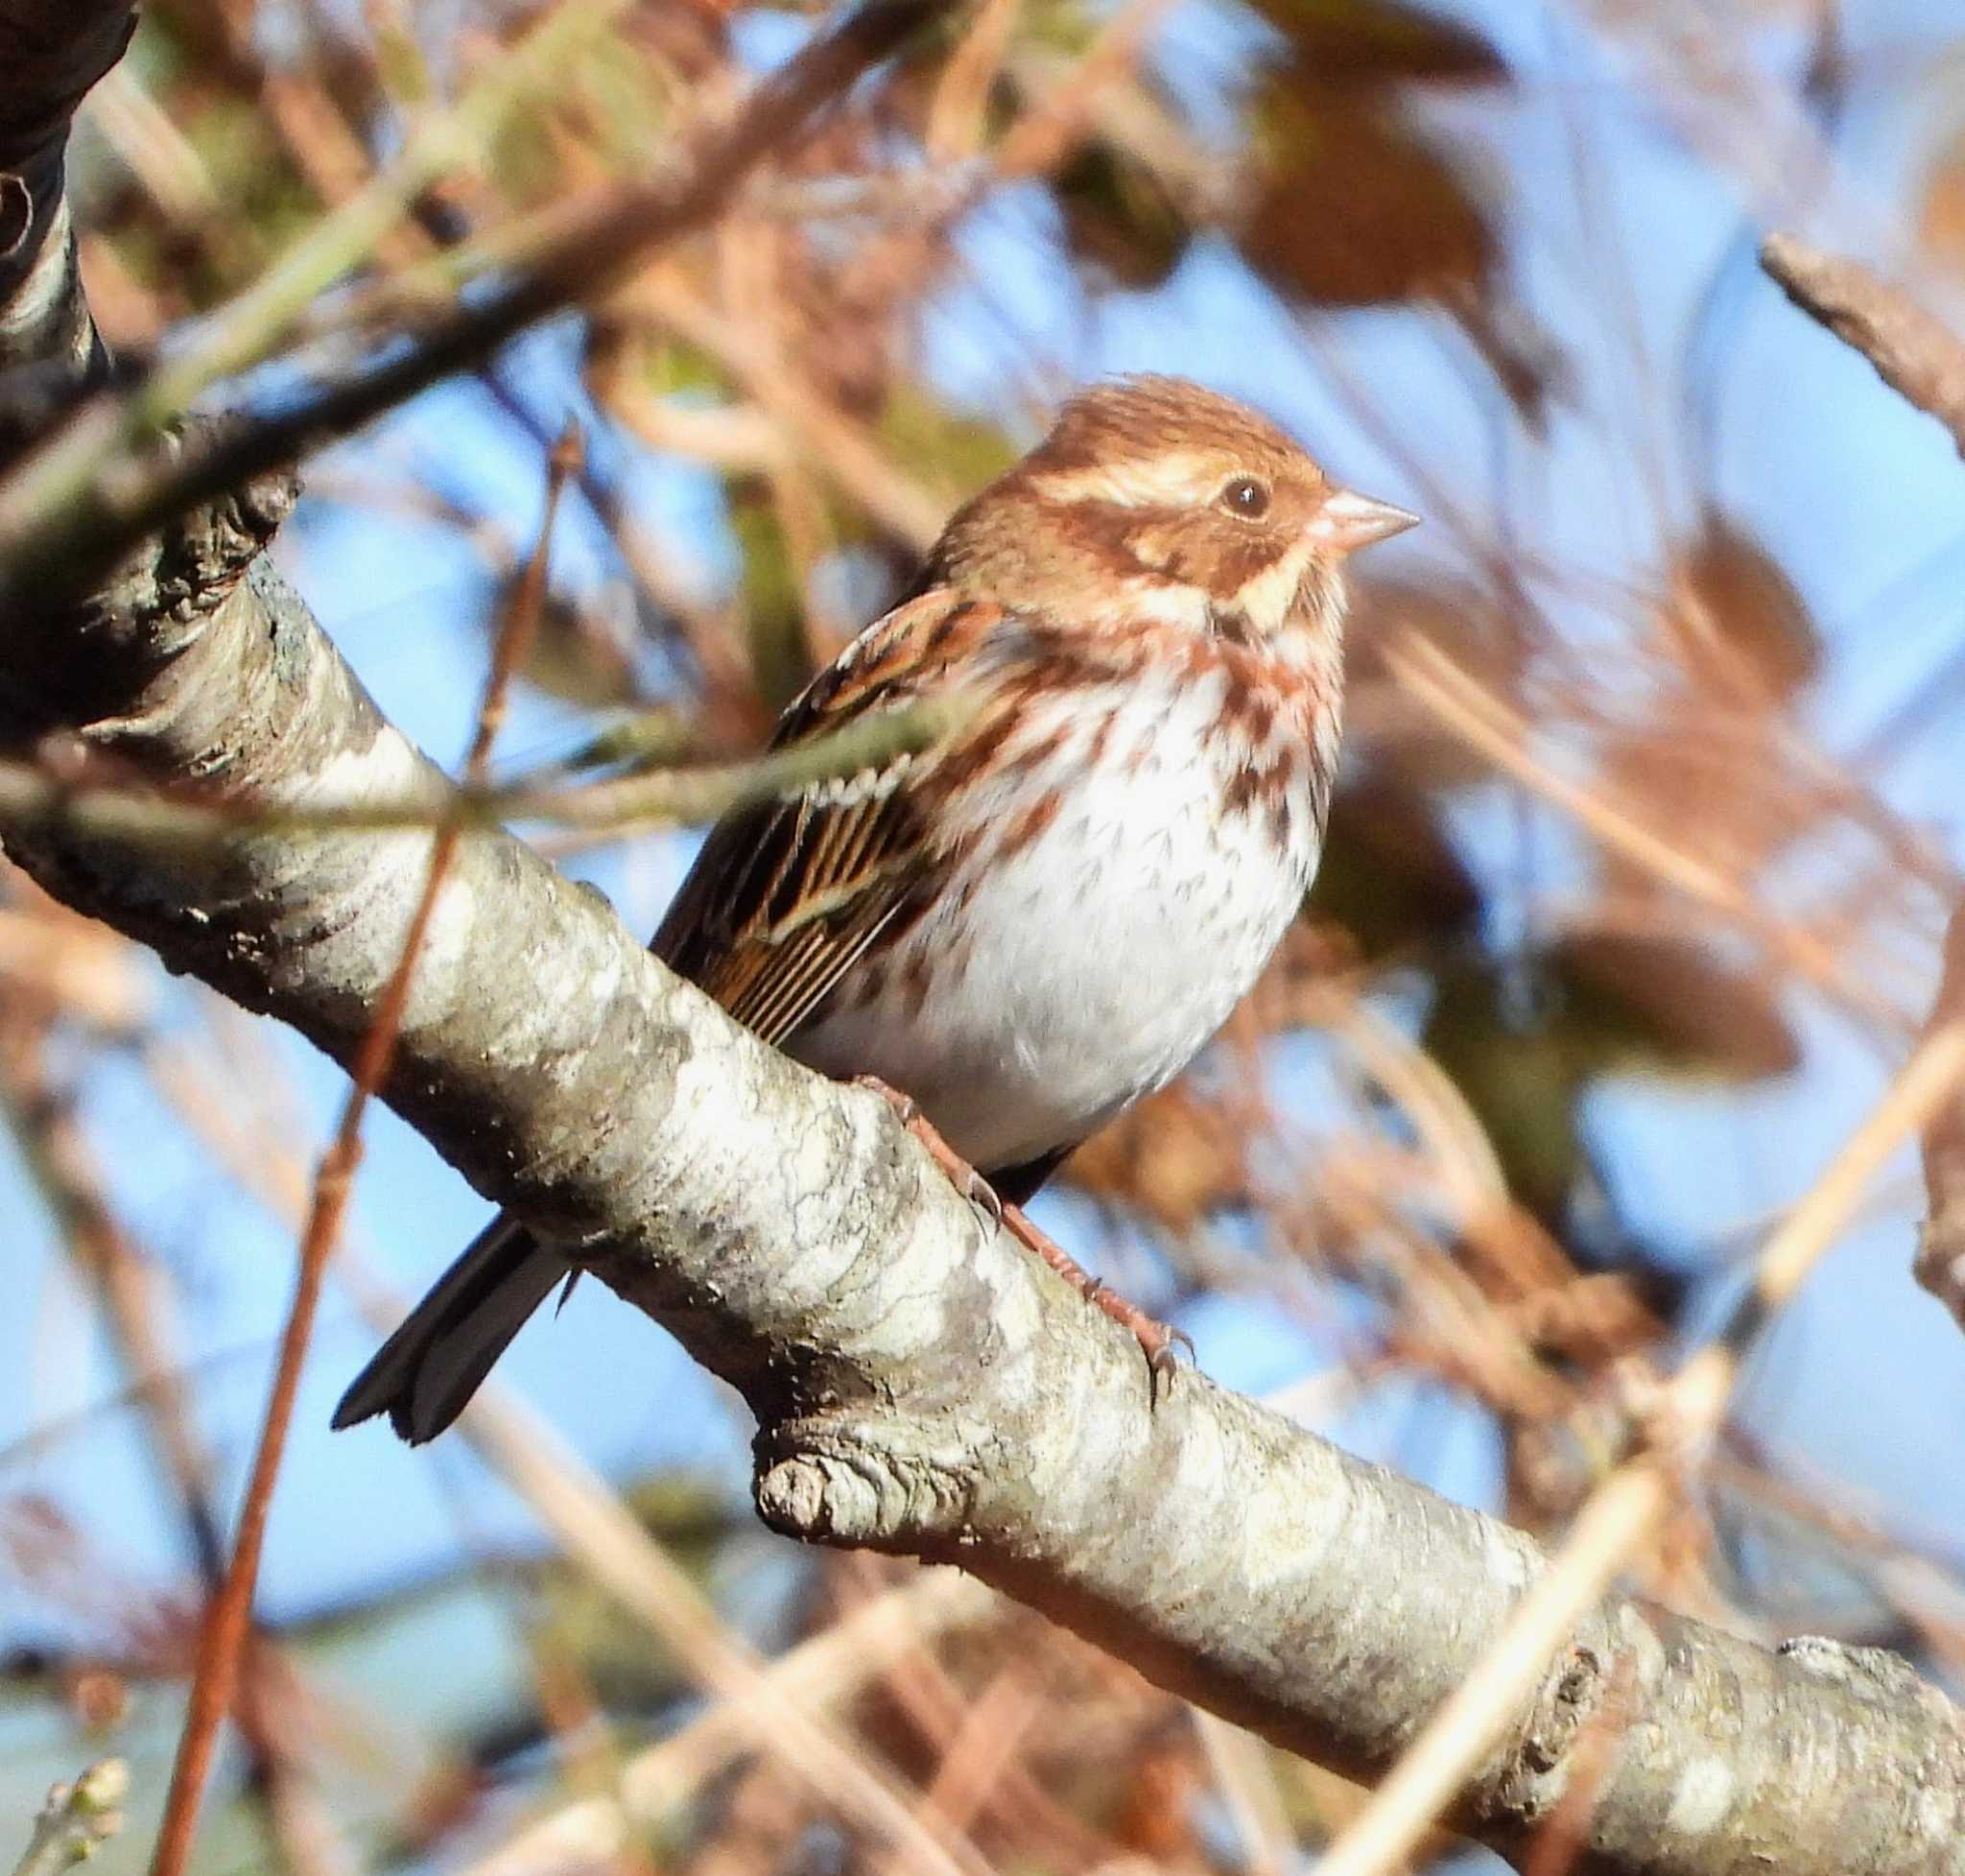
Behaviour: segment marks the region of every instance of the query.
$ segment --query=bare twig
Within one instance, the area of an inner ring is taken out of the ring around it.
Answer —
[[[225,795],[190,784],[165,791],[132,788],[123,781],[52,774],[37,766],[0,760],[0,817],[15,827],[141,841],[156,849],[178,844],[201,845],[251,833],[414,832],[446,824],[459,832],[494,830],[512,820],[619,832],[707,822],[732,808],[837,776],[850,776],[932,746],[962,721],[962,701],[940,698],[866,719],[827,737],[740,762],[706,764],[574,785],[532,779],[498,785],[467,779],[442,801],[425,795],[336,803],[284,804]]]
[[[1777,232],[1766,237],[1760,250],[1762,266],[1798,306],[1864,356],[1892,389],[1945,426],[1961,455],[1965,455],[1965,342],[1948,325],[1858,261],[1825,252],[1790,235]]]
[[[1762,265],[1798,306],[1868,360],[1888,386],[1944,425],[1965,457],[1965,340],[1903,291],[1855,260],[1824,252],[1790,235],[1776,232],[1761,246]],[[1965,1108],[1954,1099],[1933,1116],[1923,1144],[1929,1207],[1914,1268],[1915,1277],[1965,1325]],[[1954,912],[1948,934],[1945,971],[1930,1020],[1932,1030],[1958,1022],[1965,1000],[1965,911]]]
[[[1913,1268],[1917,1280],[1949,1309],[1961,1327],[1965,1327],[1965,1102],[1954,1098],[1933,1115],[1921,1141],[1928,1209]],[[1944,969],[1930,1017],[1932,1028],[1965,1021],[1965,907],[1953,912],[1947,934]]]
[[[478,362],[523,329],[593,293],[652,249],[708,222],[763,158],[792,142],[857,78],[945,8],[940,0],[869,0],[787,62],[729,122],[698,138],[688,157],[663,181],[611,187],[574,208],[557,238],[527,273],[436,322],[395,360],[322,388],[273,415],[230,424],[180,449],[154,451],[135,460],[111,445],[128,431],[126,412],[144,391],[98,400],[42,443],[0,490],[0,564],[5,566],[4,591],[15,597],[83,589],[144,536],[183,511],[347,433],[456,370]]]
[[[631,1757],[622,1769],[617,1795],[573,1803],[530,1823],[467,1872],[467,1876],[501,1876],[508,1871],[533,1871],[586,1859],[577,1849],[611,1855],[634,1829],[655,1829],[760,1737],[775,1734],[788,1715],[810,1716],[807,1724],[939,1634],[985,1624],[1002,1606],[992,1591],[955,1572],[931,1574],[876,1599],[759,1671],[748,1692],[733,1692],[677,1732]],[[912,1868],[946,1867],[935,1840],[917,1828],[912,1834],[888,1832]]]
[[[1770,1239],[1759,1261],[1754,1284],[1731,1312],[1721,1331],[1661,1391],[1653,1418],[1658,1447],[1620,1466],[1591,1496],[1556,1555],[1475,1669],[1435,1714],[1319,1866],[1321,1876],[1390,1876],[1453,1801],[1476,1767],[1520,1719],[1525,1702],[1574,1666],[1558,1659],[1574,1627],[1669,1509],[1684,1455],[1710,1440],[1725,1410],[1742,1348],[1770,1313],[1791,1297],[1822,1253],[1835,1242],[1871,1178],[1906,1138],[1914,1135],[1965,1077],[1965,1025],[1953,1024],[1928,1037],[1817,1182]]]
[[[106,1840],[122,1828],[124,1818],[120,1808],[129,1784],[129,1769],[122,1759],[106,1759],[89,1766],[75,1781],[53,1786],[40,1812],[36,1817],[28,1847],[12,1876],[54,1876],[92,1857]]]
[[[1648,826],[1633,809],[1599,781],[1587,786],[1560,773],[1535,753],[1532,723],[1519,708],[1485,685],[1424,634],[1409,629],[1385,645],[1382,657],[1395,683],[1449,730],[1503,772],[1571,814],[1608,848],[1662,881],[1721,911],[1764,943],[1771,954],[1865,1016],[1900,1031],[1907,1027],[1903,1016],[1814,933],[1774,916],[1760,905],[1733,872],[1696,853],[1681,839]]]

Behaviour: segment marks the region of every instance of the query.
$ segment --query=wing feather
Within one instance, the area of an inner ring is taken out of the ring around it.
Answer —
[[[934,888],[925,829],[911,796],[888,768],[736,810],[717,822],[651,943],[655,954],[771,1044],[783,1044],[812,1019],[844,975],[879,937],[923,910]],[[952,668],[965,664],[1007,621],[1003,607],[933,589],[902,604],[861,635],[790,707],[773,739],[774,748],[794,746],[950,687]]]

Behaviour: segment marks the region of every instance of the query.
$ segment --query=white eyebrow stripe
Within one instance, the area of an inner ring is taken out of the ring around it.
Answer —
[[[1044,499],[1066,503],[1091,499],[1126,507],[1171,506],[1193,502],[1203,490],[1211,494],[1214,482],[1226,480],[1232,469],[1219,452],[1171,451],[1157,457],[1037,475],[1031,478],[1030,488]]]

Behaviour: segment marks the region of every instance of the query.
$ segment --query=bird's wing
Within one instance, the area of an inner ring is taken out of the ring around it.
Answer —
[[[881,935],[904,924],[925,908],[934,887],[923,820],[905,772],[918,758],[902,755],[885,766],[736,810],[717,822],[651,944],[655,954],[769,1042],[781,1045],[809,1020],[849,968]],[[1003,607],[933,588],[898,606],[860,635],[793,702],[777,727],[773,748],[793,747],[836,731],[843,725],[950,690],[963,671],[979,669],[979,653],[1017,629]]]

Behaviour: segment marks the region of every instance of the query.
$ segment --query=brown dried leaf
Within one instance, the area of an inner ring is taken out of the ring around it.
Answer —
[[[1551,962],[1569,985],[1570,1008],[1592,1024],[1606,1068],[1754,1080],[1790,1072],[1800,1063],[1800,1049],[1767,977],[1730,963],[1692,939],[1613,932],[1572,933],[1551,949]]]
[[[1660,633],[1690,677],[1727,702],[1742,708],[1765,709],[1787,698],[1812,678],[1819,667],[1820,640],[1804,598],[1771,554],[1746,531],[1710,509],[1697,529],[1670,558],[1667,602],[1659,613]]]
[[[1925,183],[1917,217],[1918,236],[1928,253],[1945,267],[1965,273],[1965,129],[1953,134],[1940,152]]]
[[[1243,226],[1240,244],[1253,268],[1285,291],[1321,307],[1351,308],[1426,297],[1455,303],[1484,299],[1498,260],[1499,239],[1469,183],[1466,164],[1451,161],[1390,105],[1333,94],[1292,63],[1272,70],[1255,104],[1255,145],[1262,154],[1253,202]]]
[[[1354,582],[1351,624],[1346,635],[1348,736],[1351,748],[1367,750],[1375,766],[1384,765],[1412,787],[1452,788],[1489,779],[1492,768],[1389,677],[1381,655],[1383,647],[1414,632],[1432,642],[1489,689],[1507,698],[1515,694],[1524,655],[1522,635],[1503,615],[1486,589],[1446,579],[1429,582],[1366,576]]]
[[[1506,78],[1506,67],[1490,42],[1470,28],[1399,0],[1252,0],[1256,11],[1290,41],[1299,60],[1333,84],[1422,82],[1493,83]]]
[[[45,1000],[59,1007],[63,1014],[115,1033],[132,1033],[154,1014],[157,988],[147,952],[108,928],[58,906],[15,875],[19,905],[0,905],[0,1004]]]
[[[1782,762],[1754,719],[1700,722],[1703,712],[1680,702],[1670,716],[1605,740],[1600,766],[1606,792],[1645,826],[1686,852],[1744,881],[1807,830],[1820,823],[1821,803]],[[1655,898],[1662,889],[1655,874],[1633,861],[1606,852],[1605,880],[1616,891],[1640,899]]]
[[[1247,1173],[1243,1158],[1246,1131],[1221,1105],[1204,1099],[1185,1082],[1178,1082],[1143,1102],[1087,1142],[1067,1162],[1060,1175],[1088,1194],[1151,1220],[1177,1237],[1191,1231],[1209,1216],[1248,1202]]]

